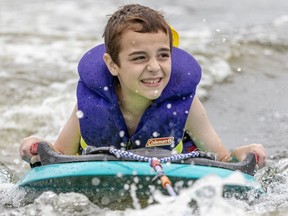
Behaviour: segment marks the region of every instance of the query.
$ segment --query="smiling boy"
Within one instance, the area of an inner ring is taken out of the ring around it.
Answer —
[[[163,32],[152,33],[139,33],[131,30],[127,30],[123,34],[120,47],[125,47],[125,49],[122,48],[119,53],[119,66],[115,64],[108,52],[104,54],[104,59],[109,70],[113,76],[118,77],[119,83],[116,87],[116,94],[119,100],[119,105],[127,126],[128,130],[130,136],[133,135],[139,122],[141,117],[146,109],[150,106],[154,99],[159,98],[162,92],[168,83],[170,78],[171,70],[171,52],[169,35],[167,35]]]
[[[264,167],[266,156],[265,150],[261,144],[253,144],[241,146],[229,153],[211,125],[203,106],[195,94],[196,88],[201,76],[201,70],[194,58],[187,53],[172,46],[173,40],[171,30],[161,13],[144,6],[133,4],[124,6],[115,12],[108,21],[103,36],[105,40],[105,47],[99,46],[86,53],[79,64],[80,79],[77,89],[77,104],[71,115],[53,146],[55,150],[65,154],[76,154],[81,146],[89,145],[100,146],[107,146],[111,145],[124,149],[149,147],[151,145],[172,150],[179,144],[183,145],[184,131],[191,137],[195,146],[200,150],[214,152],[220,161],[229,161],[232,157],[242,161],[248,152],[255,152],[258,156],[258,167]],[[32,157],[36,161],[35,156],[31,154],[30,149],[33,143],[37,142],[41,139],[34,137],[23,138],[20,148],[20,154],[23,159],[30,162]],[[83,117],[78,119],[77,112],[82,112]]]

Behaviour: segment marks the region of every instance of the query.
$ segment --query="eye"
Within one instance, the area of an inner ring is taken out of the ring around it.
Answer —
[[[170,52],[162,52],[164,53],[160,53],[158,58],[162,60],[166,60],[166,59],[170,58]]]
[[[146,58],[143,56],[138,56],[132,59],[134,61],[140,60]]]
[[[136,56],[132,58],[131,61],[135,62],[138,63],[136,62],[141,62],[146,60],[146,57],[144,56]]]

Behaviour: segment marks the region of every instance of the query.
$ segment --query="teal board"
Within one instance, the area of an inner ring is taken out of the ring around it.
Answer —
[[[84,194],[94,203],[103,206],[103,197],[105,205],[112,209],[114,203],[116,209],[125,208],[133,203],[131,192],[135,189],[139,200],[146,205],[150,197],[157,188],[164,194],[168,196],[168,192],[161,186],[160,180],[157,181],[157,174],[148,162],[143,162],[127,160],[120,160],[112,155],[103,154],[103,149],[99,149],[99,154],[93,154],[76,156],[62,155],[53,151],[48,144],[42,143],[38,146],[38,153],[41,159],[41,164],[30,169],[24,175],[17,183],[18,186],[28,191],[26,199],[30,203],[43,192],[50,191],[57,193],[75,192]],[[175,163],[161,163],[165,175],[168,176],[174,189],[177,193],[184,188],[190,187],[195,181],[208,175],[215,175],[224,179],[230,176],[236,170],[240,170],[248,185],[230,184],[224,185],[223,192],[223,196],[227,193],[240,194],[244,194],[252,189],[256,181],[253,175],[254,169],[256,162],[254,154],[249,154],[244,161],[236,163],[226,163],[204,158],[194,158],[186,160],[180,160]],[[149,151],[140,149],[139,153],[143,152],[146,154],[157,154],[161,158],[171,155],[170,151],[165,152],[153,149]],[[155,155],[149,155],[150,158]]]
[[[23,177],[18,183],[19,186],[31,185],[35,182],[50,179],[75,177],[88,176],[100,177],[101,176],[147,176],[153,177],[156,175],[154,170],[150,166],[148,163],[142,162],[114,161],[92,161],[90,162],[83,162],[67,163],[53,164],[42,166],[36,167],[27,172]],[[165,174],[169,177],[173,177],[193,180],[201,178],[209,174],[214,174],[220,177],[225,178],[232,174],[234,171],[226,169],[221,168],[197,165],[177,164],[162,164]],[[254,177],[250,175],[242,173],[246,180],[251,181],[255,181]]]

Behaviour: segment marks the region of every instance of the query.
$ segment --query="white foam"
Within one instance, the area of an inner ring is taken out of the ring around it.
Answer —
[[[273,24],[276,26],[280,26],[288,24],[288,15],[284,15],[279,17],[275,19],[274,18]]]

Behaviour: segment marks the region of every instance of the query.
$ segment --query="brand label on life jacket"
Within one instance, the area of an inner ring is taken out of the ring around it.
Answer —
[[[163,146],[170,145],[174,144],[174,137],[163,137],[161,138],[153,138],[148,140],[145,147],[152,147]]]

